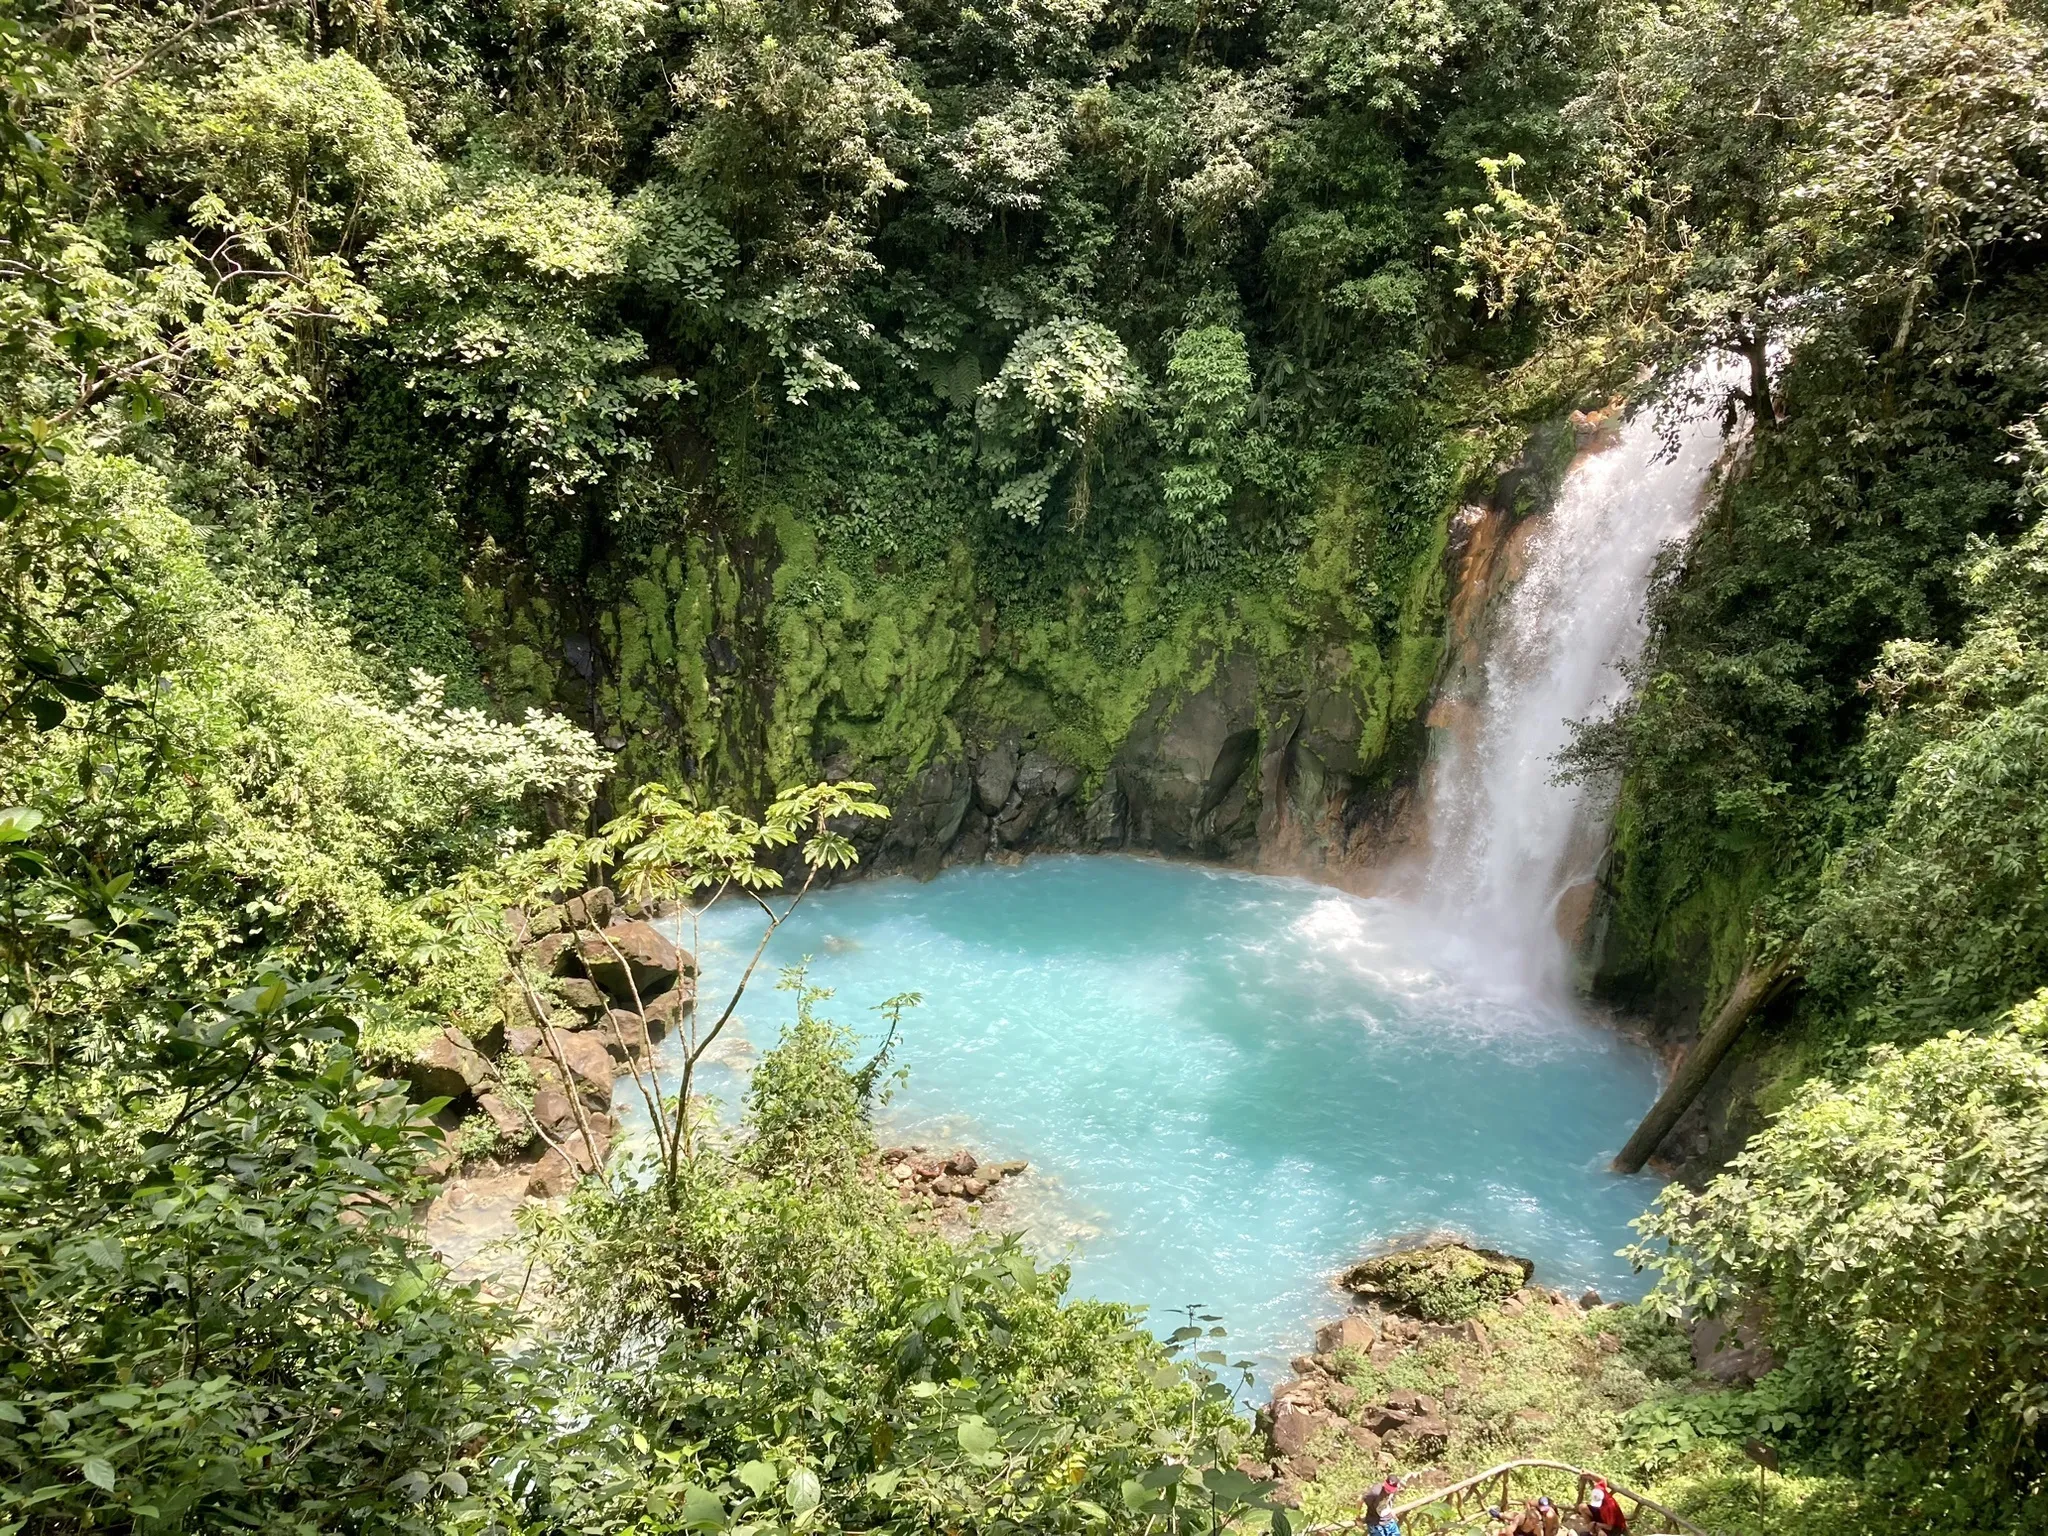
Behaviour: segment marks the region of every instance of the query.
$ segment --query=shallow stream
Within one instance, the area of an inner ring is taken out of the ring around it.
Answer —
[[[1446,934],[1415,908],[1282,879],[1133,857],[1038,857],[1019,866],[956,869],[927,884],[900,878],[857,883],[812,897],[776,938],[768,963],[808,961],[812,980],[837,992],[824,1011],[874,1042],[885,1028],[872,1006],[897,992],[922,991],[925,1004],[906,1015],[899,1057],[910,1076],[885,1114],[885,1139],[955,1145],[1033,1165],[1008,1207],[1041,1252],[1071,1260],[1077,1292],[1147,1304],[1155,1327],[1172,1327],[1171,1309],[1197,1302],[1224,1315],[1234,1346],[1255,1355],[1268,1378],[1341,1303],[1330,1278],[1348,1259],[1401,1236],[1443,1228],[1536,1260],[1538,1282],[1620,1296],[1640,1289],[1617,1252],[1658,1184],[1604,1171],[1656,1090],[1655,1062],[1645,1049],[1504,977],[1485,940]],[[702,1085],[736,1108],[750,1056],[771,1046],[793,1002],[759,981],[743,1007],[744,1030]],[[703,920],[699,941],[707,1000],[721,996],[759,933],[759,910],[730,903]]]

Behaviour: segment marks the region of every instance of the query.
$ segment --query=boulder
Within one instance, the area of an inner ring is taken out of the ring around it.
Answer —
[[[1365,1355],[1377,1339],[1377,1331],[1369,1318],[1355,1313],[1322,1326],[1315,1335],[1318,1355],[1331,1355],[1346,1349]]]
[[[948,1159],[945,1165],[946,1172],[957,1175],[970,1175],[976,1173],[978,1162],[974,1154],[963,1149],[954,1151]]]
[[[1301,1454],[1327,1425],[1322,1415],[1291,1402],[1276,1403],[1269,1440],[1276,1457],[1290,1459]]]
[[[1761,1317],[1754,1307],[1737,1313],[1700,1317],[1691,1322],[1691,1349],[1695,1367],[1724,1384],[1753,1383],[1778,1366],[1778,1361],[1762,1334]]]
[[[579,1014],[593,1017],[601,1014],[611,1006],[611,1001],[593,982],[584,977],[570,976],[555,981],[555,992],[562,1002]]]
[[[678,1028],[685,1014],[692,1009],[697,994],[694,977],[682,975],[675,984],[655,998],[643,1000],[649,1038],[658,1042]]]
[[[525,929],[528,936],[535,940],[556,934],[589,928],[601,928],[610,921],[616,905],[615,895],[607,888],[599,885],[565,902],[540,909],[525,916]]]
[[[518,1057],[531,1057],[544,1052],[544,1034],[537,1026],[514,1026],[505,1031],[505,1050],[510,1055]]]
[[[1018,765],[1015,787],[1018,794],[1027,799],[1066,800],[1080,784],[1081,774],[1078,769],[1044,752],[1035,749],[1024,754]]]
[[[570,1080],[586,1105],[603,1112],[610,1108],[614,1071],[612,1057],[596,1031],[557,1033],[554,1046],[569,1074]]]
[[[660,1038],[638,1014],[626,1009],[611,1009],[599,1023],[595,1031],[602,1041],[606,1050],[615,1061],[622,1062],[635,1058],[643,1059],[650,1053],[653,1042]]]
[[[1424,1416],[1409,1421],[1385,1437],[1388,1442],[1409,1449],[1416,1457],[1433,1458],[1443,1453],[1451,1433],[1451,1426],[1440,1417]]]
[[[1346,1424],[1344,1428],[1344,1434],[1359,1450],[1369,1455],[1375,1454],[1381,1450],[1383,1442],[1379,1436],[1361,1424]]]
[[[606,1117],[598,1116],[591,1123],[591,1141],[595,1142],[595,1158],[591,1146],[580,1133],[563,1139],[560,1149],[549,1148],[533,1167],[528,1176],[527,1193],[532,1196],[548,1198],[568,1193],[581,1178],[601,1166],[609,1152],[610,1122]]]
[[[642,1003],[670,989],[685,967],[686,955],[648,923],[632,920],[612,923],[601,936],[585,936],[576,943],[576,957],[585,975],[616,1002],[630,1004],[636,988]]]
[[[1525,1284],[1534,1267],[1531,1261],[1454,1241],[1435,1241],[1362,1261],[1345,1272],[1341,1283],[1355,1294],[1382,1307],[1440,1324],[1456,1323],[1511,1296]]]
[[[1357,1416],[1357,1423],[1374,1436],[1385,1437],[1406,1425],[1411,1415],[1383,1403],[1363,1409]]]
[[[1440,1416],[1444,1408],[1440,1401],[1426,1394],[1406,1389],[1399,1389],[1389,1393],[1384,1401],[1390,1407],[1411,1415]]]
[[[558,1141],[565,1137],[579,1134],[575,1108],[561,1084],[559,1075],[552,1066],[536,1067],[537,1084],[531,1108],[532,1117],[548,1135]]]
[[[1018,772],[1018,745],[1014,740],[1006,738],[982,756],[974,771],[974,797],[982,812],[989,817],[997,816],[1009,799]]]
[[[513,1105],[496,1092],[486,1090],[477,1095],[478,1108],[491,1122],[496,1130],[501,1147],[509,1149],[522,1149],[534,1140],[534,1134],[524,1115]]]
[[[1324,1390],[1325,1401],[1331,1409],[1340,1414],[1348,1414],[1358,1401],[1360,1394],[1357,1388],[1340,1381],[1332,1381]]]
[[[556,932],[537,939],[526,952],[532,968],[544,975],[560,976],[568,973],[573,956],[574,939],[567,932]]]
[[[464,1036],[451,1029],[443,1029],[424,1042],[400,1072],[417,1096],[428,1099],[443,1098],[457,1101],[464,1100],[491,1080],[489,1065]]]

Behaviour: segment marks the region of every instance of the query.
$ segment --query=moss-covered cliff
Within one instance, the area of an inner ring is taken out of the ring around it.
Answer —
[[[1425,710],[1442,656],[1454,512],[1493,478],[1474,440],[1447,451],[1421,505],[1387,505],[1358,466],[1336,468],[1319,485],[1303,539],[1239,581],[1226,572],[1191,579],[1154,540],[1136,537],[1049,554],[1028,585],[1004,567],[1011,550],[965,531],[896,559],[826,533],[831,524],[781,484],[753,485],[746,505],[684,534],[614,551],[573,581],[542,585],[530,572],[480,558],[469,571],[467,611],[485,678],[502,701],[560,703],[587,720],[615,754],[617,786],[656,776],[741,798],[819,774],[875,780],[897,815],[869,853],[870,867],[920,869],[1022,849],[1132,847],[1289,867],[1338,870],[1369,858],[1375,829],[1421,759]]]

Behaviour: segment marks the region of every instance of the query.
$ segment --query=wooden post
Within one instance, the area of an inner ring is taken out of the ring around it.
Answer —
[[[1631,1174],[1639,1172],[1705,1085],[1755,1012],[1778,995],[1797,974],[1789,951],[1766,966],[1746,965],[1716,1016],[1682,1060],[1671,1081],[1611,1165],[1616,1173]]]

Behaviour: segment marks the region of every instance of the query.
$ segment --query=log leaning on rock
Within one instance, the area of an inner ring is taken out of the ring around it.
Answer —
[[[1746,965],[1714,1019],[1686,1055],[1672,1079],[1612,1164],[1614,1171],[1624,1174],[1639,1173],[1705,1085],[1756,1012],[1780,995],[1797,975],[1794,955],[1788,951],[1766,965]]]

